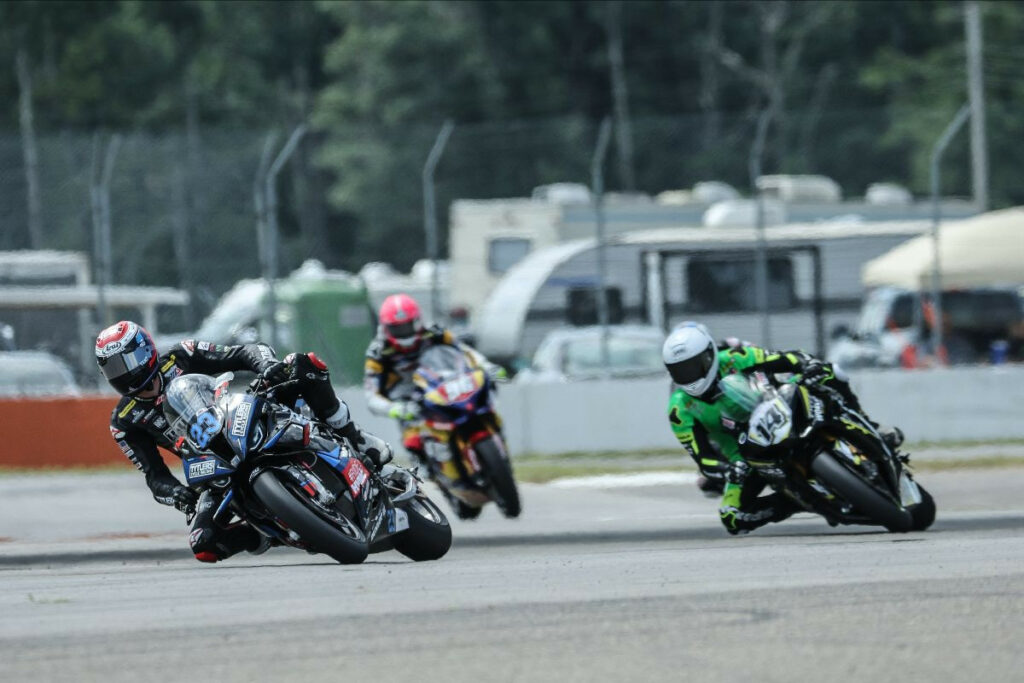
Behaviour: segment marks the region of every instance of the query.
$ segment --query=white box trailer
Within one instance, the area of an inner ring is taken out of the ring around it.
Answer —
[[[85,253],[46,250],[0,251],[0,321],[13,325],[15,342],[19,348],[47,350],[61,356],[75,367],[81,380],[98,378],[93,348],[95,337],[102,325],[98,322],[96,313],[102,299],[113,313],[123,313],[136,317],[154,334],[158,334],[157,311],[162,307],[182,307],[188,303],[188,293],[175,288],[128,285],[109,285],[101,289],[90,281],[91,265]]]
[[[666,329],[685,319],[700,319],[717,337],[735,336],[780,348],[800,348],[824,354],[827,329],[854,321],[863,293],[860,275],[862,264],[928,229],[926,220],[872,223],[830,223],[789,225],[767,229],[770,319],[770,339],[763,340],[755,303],[754,266],[757,242],[756,231],[746,228],[671,228],[636,232],[609,239],[606,249],[607,275],[605,283],[612,322],[656,324]],[[505,363],[528,361],[544,336],[554,328],[596,323],[598,245],[595,239],[583,239],[535,251],[507,272],[474,317],[472,326],[480,351]]]

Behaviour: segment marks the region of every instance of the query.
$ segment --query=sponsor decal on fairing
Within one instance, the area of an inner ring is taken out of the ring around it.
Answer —
[[[199,477],[209,476],[215,473],[216,464],[214,460],[210,459],[189,463],[189,469],[188,478],[191,479]]]
[[[352,491],[353,495],[358,496],[362,488],[368,479],[368,472],[363,464],[355,458],[351,458],[343,471],[343,475],[348,483]]]
[[[239,405],[235,413],[231,430],[231,436],[241,437],[245,435],[250,415],[252,404],[247,402]]]

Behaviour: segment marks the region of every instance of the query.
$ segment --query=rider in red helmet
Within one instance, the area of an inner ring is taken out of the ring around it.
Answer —
[[[490,362],[471,347],[459,342],[452,332],[437,325],[424,326],[419,306],[413,298],[406,294],[394,294],[386,298],[379,309],[379,332],[367,349],[364,374],[364,387],[370,411],[378,415],[385,415],[399,421],[402,430],[404,447],[430,468],[431,464],[424,451],[420,437],[420,406],[413,398],[416,389],[411,380],[423,351],[433,345],[442,344],[454,346],[468,354],[495,379],[503,379],[507,376],[504,369]],[[449,499],[459,516],[471,516],[480,510],[464,510],[460,501]]]
[[[261,552],[270,544],[247,523],[221,528],[213,519],[216,503],[209,489],[201,497],[173,476],[159,454],[158,446],[178,455],[176,445],[161,407],[168,384],[178,375],[190,373],[216,374],[232,371],[250,371],[258,373],[268,384],[275,385],[290,379],[296,379],[296,388],[279,391],[278,399],[289,404],[302,397],[316,416],[353,444],[368,463],[377,467],[391,459],[391,448],[382,440],[359,429],[351,419],[348,406],[337,398],[331,386],[327,367],[314,353],[291,354],[280,362],[271,347],[261,343],[225,346],[204,341],[184,340],[160,355],[151,336],[142,326],[130,321],[121,321],[103,330],[96,339],[95,352],[99,369],[108,382],[122,397],[111,414],[110,431],[120,449],[143,474],[156,501],[188,513],[196,511],[190,527],[190,544],[197,559],[208,562],[224,559],[242,550]]]
[[[396,294],[387,297],[382,304],[379,314],[380,330],[390,346],[403,353],[417,352],[427,331],[423,326],[419,306],[413,298],[405,294]],[[450,340],[443,343],[451,343]]]

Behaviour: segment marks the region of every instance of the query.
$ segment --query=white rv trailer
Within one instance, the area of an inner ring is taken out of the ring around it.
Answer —
[[[767,231],[770,319],[770,339],[762,339],[753,283],[757,242],[755,231],[748,228],[672,228],[636,232],[609,239],[606,249],[607,283],[612,323],[653,323],[667,329],[681,320],[696,318],[707,324],[717,337],[734,336],[779,348],[800,348],[823,354],[826,329],[854,322],[863,292],[860,276],[862,264],[928,229],[928,221],[871,222],[835,222],[774,227]],[[595,324],[598,249],[595,239],[583,239],[535,251],[509,270],[474,317],[472,326],[481,352],[505,363],[527,361],[548,331],[569,325]]]
[[[572,202],[523,198],[454,201],[451,206],[449,239],[450,283],[448,306],[465,308],[474,315],[507,271],[530,254],[552,246],[595,236],[594,206],[575,197]],[[668,203],[632,196],[606,195],[604,207],[606,235],[611,236],[660,228],[701,227],[710,216],[704,216],[712,204],[702,200],[708,193],[686,192],[686,203]],[[852,215],[867,223],[929,219],[931,208],[928,202],[882,203],[859,200],[836,202],[785,202],[780,199],[771,199],[783,212],[776,222],[811,223]],[[972,203],[956,199],[942,199],[942,213],[947,219],[967,217],[977,212]],[[751,225],[753,211],[746,211],[745,225]],[[729,206],[719,206],[716,210],[727,210]]]

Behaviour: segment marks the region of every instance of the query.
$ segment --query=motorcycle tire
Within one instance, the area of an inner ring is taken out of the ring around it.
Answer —
[[[409,528],[405,531],[392,537],[393,548],[410,559],[419,562],[439,559],[447,553],[452,543],[452,531],[445,514],[427,497],[421,494],[401,506],[408,516]]]
[[[506,518],[517,518],[521,512],[521,504],[519,494],[510,464],[507,458],[503,455],[504,451],[496,441],[497,437],[492,436],[475,443],[474,449],[478,458],[482,464],[490,483],[491,495]]]
[[[360,531],[361,539],[352,537],[325,519],[312,508],[310,502],[305,501],[281,482],[272,469],[258,474],[252,485],[254,492],[262,503],[289,529],[295,532],[310,550],[326,554],[342,564],[359,564],[365,560],[369,551],[368,542]]]
[[[811,469],[820,482],[837,493],[854,506],[858,512],[884,525],[890,532],[905,532],[912,529],[912,513],[890,499],[838,462],[831,454],[823,452],[817,455],[811,463]]]
[[[918,484],[918,488],[922,497],[921,503],[915,505],[910,508],[912,519],[911,531],[922,531],[931,526],[935,519],[936,515],[936,506],[933,498],[930,493]]]

